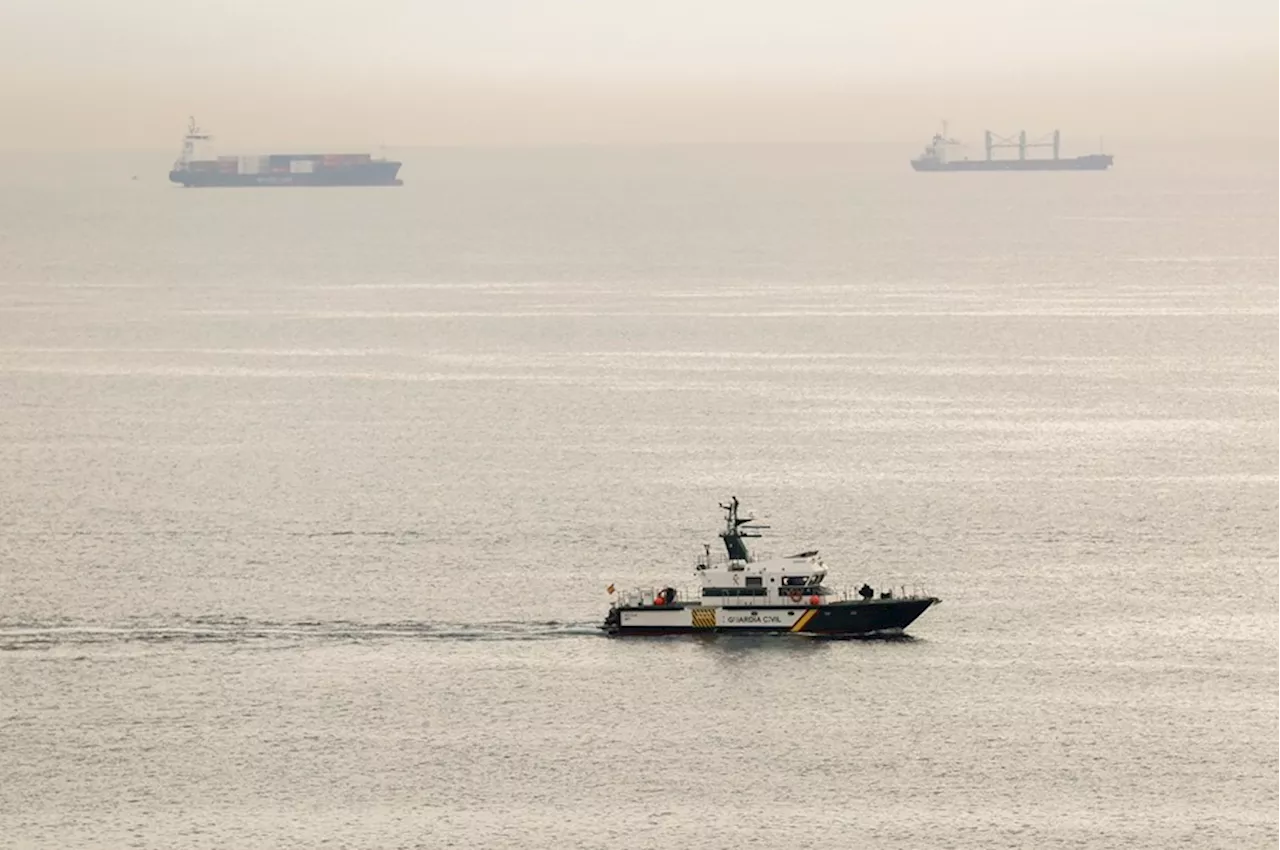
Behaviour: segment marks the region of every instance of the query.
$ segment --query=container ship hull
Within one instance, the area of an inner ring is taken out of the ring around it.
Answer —
[[[401,162],[373,158],[368,154],[277,154],[266,156],[240,157],[230,156],[209,160],[180,159],[169,173],[169,180],[185,187],[286,187],[397,186],[403,183],[398,178]]]
[[[1108,169],[1113,163],[1113,156],[1103,154],[1095,154],[1075,158],[1053,159],[1002,159],[980,160],[958,160],[942,162],[926,158],[911,160],[913,170],[920,172],[1022,171],[1100,171]]]

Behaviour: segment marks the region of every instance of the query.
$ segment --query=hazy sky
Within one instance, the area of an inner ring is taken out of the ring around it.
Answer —
[[[226,141],[245,145],[302,140],[396,144],[896,139],[929,133],[942,115],[966,126],[1053,128],[1087,134],[1276,135],[1277,0],[1066,0],[1056,2],[902,0],[860,3],[843,0],[460,0],[446,3],[396,0],[0,0],[0,147],[166,147],[180,135],[185,116],[194,111]]]

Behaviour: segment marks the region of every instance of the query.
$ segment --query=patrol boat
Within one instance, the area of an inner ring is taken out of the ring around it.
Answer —
[[[794,634],[828,636],[862,636],[899,634],[930,607],[942,601],[918,589],[876,590],[864,583],[855,593],[835,593],[824,584],[828,571],[816,549],[784,557],[759,560],[747,549],[746,538],[758,538],[767,526],[756,524],[753,517],[739,517],[739,500],[735,497],[719,507],[726,512],[725,528],[719,533],[726,550],[726,557],[714,559],[707,544],[694,569],[701,587],[694,593],[685,593],[671,587],[622,593],[612,605],[601,627],[609,635],[660,635],[694,633]]]

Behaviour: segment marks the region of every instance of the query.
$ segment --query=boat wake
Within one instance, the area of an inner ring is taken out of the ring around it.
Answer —
[[[0,651],[47,650],[63,647],[94,645],[188,645],[211,644],[283,646],[325,642],[348,643],[407,641],[540,641],[601,636],[595,623],[569,623],[557,621],[498,621],[459,623],[408,621],[377,623],[330,621],[277,622],[242,618],[198,617],[189,619],[148,622],[92,623],[58,622],[0,624]]]

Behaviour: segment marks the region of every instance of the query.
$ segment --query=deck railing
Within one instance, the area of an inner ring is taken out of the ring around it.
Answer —
[[[668,586],[677,591],[671,607],[703,604],[702,587],[667,585],[648,588],[639,588],[617,592],[616,605],[653,607],[655,598]],[[874,595],[865,601],[879,600],[908,600],[930,598],[924,584],[901,584],[903,585],[873,587]],[[717,596],[709,598],[720,607],[759,607],[765,604],[779,604],[780,600],[756,596]],[[828,604],[833,601],[864,601],[860,591],[860,587],[850,587],[835,588],[824,586],[823,602]],[[802,599],[795,604],[807,604],[813,588],[794,587],[802,593]]]

